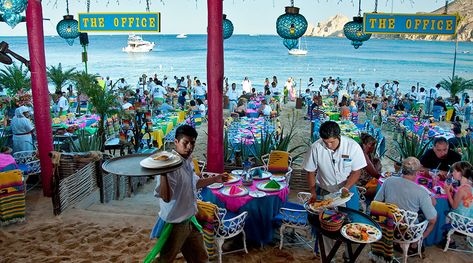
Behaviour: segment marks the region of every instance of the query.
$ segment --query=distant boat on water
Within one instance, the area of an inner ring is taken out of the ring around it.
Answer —
[[[462,51],[463,54],[470,54],[470,51],[469,51],[465,50],[467,51]]]
[[[259,34],[249,34],[249,36],[256,37],[254,36],[259,36]]]
[[[294,48],[288,51],[289,54],[292,55],[299,56],[303,56],[307,54],[309,52],[305,49],[301,48],[301,38],[298,39],[298,44],[297,48]]]
[[[187,38],[187,35],[183,33],[180,34],[175,37],[179,39]]]
[[[128,38],[128,45],[122,49],[123,52],[134,53],[142,53],[149,52],[154,48],[155,44],[154,42],[146,41],[142,39],[142,37],[132,34],[130,34]]]

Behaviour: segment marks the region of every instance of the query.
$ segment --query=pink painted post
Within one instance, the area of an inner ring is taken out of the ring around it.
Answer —
[[[223,149],[223,76],[224,72],[223,39],[223,0],[208,0],[208,41],[207,64],[208,103],[208,125],[207,162],[207,171],[212,172],[220,173],[224,171]]]
[[[30,59],[30,68],[31,76],[34,111],[34,118],[38,142],[43,190],[44,196],[52,197],[52,179],[53,169],[51,160],[48,154],[53,150],[52,135],[52,125],[50,113],[50,109],[49,94],[47,82],[44,43],[43,20],[41,0],[29,0],[26,12],[26,20],[28,39],[28,43]]]

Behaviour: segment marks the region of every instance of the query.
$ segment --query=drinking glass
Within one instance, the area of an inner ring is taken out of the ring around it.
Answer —
[[[432,172],[433,173],[432,178],[432,183],[433,187],[437,185],[438,183],[439,177],[438,172],[439,174],[439,170],[437,169],[433,169]]]

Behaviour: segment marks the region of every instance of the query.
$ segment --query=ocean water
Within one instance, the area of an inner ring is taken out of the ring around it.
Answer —
[[[308,55],[298,57],[289,55],[279,36],[259,36],[235,35],[224,41],[225,67],[225,76],[229,78],[230,83],[234,82],[240,85],[244,77],[248,76],[257,90],[262,90],[264,79],[278,76],[279,84],[292,77],[305,87],[309,77],[313,77],[317,86],[325,76],[339,77],[346,82],[350,78],[359,83],[366,83],[370,89],[376,81],[382,84],[387,80],[398,80],[403,91],[418,83],[422,86],[429,87],[433,86],[444,78],[452,77],[454,42],[440,42],[372,39],[366,42],[357,51],[352,47],[349,40],[342,38],[303,38],[302,46],[308,50]],[[154,50],[148,53],[126,53],[121,51],[127,44],[127,35],[89,35],[88,58],[89,73],[97,73],[104,77],[109,75],[114,81],[123,76],[129,84],[135,84],[143,73],[151,76],[156,73],[161,77],[166,74],[170,79],[174,76],[196,76],[206,83],[206,56],[207,40],[206,35],[189,35],[184,39],[178,39],[173,35],[143,35],[144,40],[152,41],[157,44]],[[81,58],[82,47],[77,39],[72,47],[59,37],[49,37],[45,38],[46,60],[47,65],[56,65],[61,62],[64,68],[74,67],[80,70],[84,68]],[[456,67],[456,74],[468,79],[473,79],[473,43],[459,42]],[[1,37],[0,40],[8,42],[11,50],[28,58],[27,37]]]

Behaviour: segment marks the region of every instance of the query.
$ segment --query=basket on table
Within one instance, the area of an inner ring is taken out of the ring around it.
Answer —
[[[321,228],[327,231],[335,232],[340,230],[344,222],[345,218],[345,214],[340,213],[334,210],[326,210],[319,214],[319,219]]]

